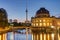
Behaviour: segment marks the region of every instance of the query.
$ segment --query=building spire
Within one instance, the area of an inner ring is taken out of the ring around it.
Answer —
[[[26,1],[26,24],[28,21],[28,11],[27,4],[27,0]]]

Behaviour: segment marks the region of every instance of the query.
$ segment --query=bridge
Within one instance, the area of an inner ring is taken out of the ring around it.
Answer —
[[[55,30],[51,28],[41,27],[36,27],[28,26],[30,27],[25,26],[21,26],[11,27],[13,26],[10,27],[0,28],[0,33],[11,32],[17,30],[24,29],[28,29],[39,30],[47,30],[45,31],[52,29],[50,30]]]

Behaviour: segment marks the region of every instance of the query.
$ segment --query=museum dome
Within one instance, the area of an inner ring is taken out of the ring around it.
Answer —
[[[50,15],[48,10],[43,7],[39,9],[36,13],[35,17],[49,17]]]

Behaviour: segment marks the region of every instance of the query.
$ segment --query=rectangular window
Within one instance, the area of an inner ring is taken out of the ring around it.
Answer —
[[[52,23],[50,23],[50,26],[52,26]]]
[[[39,26],[42,26],[42,23],[39,23]]]
[[[32,23],[32,26],[35,26],[35,23]]]
[[[43,21],[44,22],[46,22],[45,18]]]
[[[49,23],[47,23],[47,26],[49,26]]]
[[[43,23],[43,26],[46,26],[46,23]]]
[[[38,23],[36,23],[36,26],[38,26]]]
[[[42,22],[42,20],[39,21]]]

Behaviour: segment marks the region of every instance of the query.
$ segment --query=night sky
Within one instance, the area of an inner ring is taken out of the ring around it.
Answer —
[[[25,13],[26,7],[26,0],[0,0],[0,8],[3,8],[7,11],[8,15],[8,19],[18,19],[20,21],[24,21],[25,20],[25,16],[26,12]],[[28,7],[28,13],[29,21],[33,15],[34,17],[35,15],[37,10],[38,10],[42,7],[44,7],[48,10],[50,11],[50,15],[59,16],[60,14],[60,0],[27,0],[28,5],[27,3]]]

